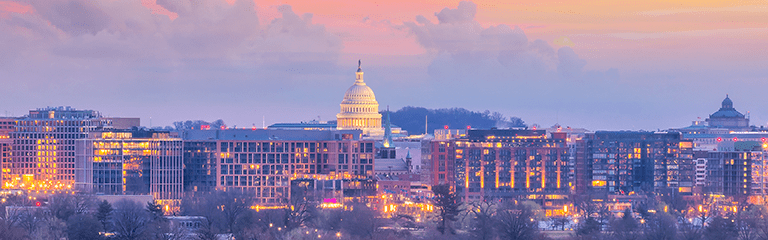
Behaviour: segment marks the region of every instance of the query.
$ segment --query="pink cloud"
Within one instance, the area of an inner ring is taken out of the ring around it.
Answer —
[[[157,4],[155,0],[141,0],[141,4],[151,10],[153,14],[165,15],[169,17],[170,20],[174,20],[178,18],[178,14],[170,11],[162,6]],[[229,0],[226,2],[234,2],[234,0]]]
[[[34,9],[30,6],[26,5],[23,5],[19,3],[8,1],[0,1],[0,19],[5,19],[9,18],[9,13],[23,14],[32,13],[33,13]]]

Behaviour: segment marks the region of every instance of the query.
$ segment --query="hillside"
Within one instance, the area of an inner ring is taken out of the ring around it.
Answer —
[[[520,118],[514,117],[505,117],[502,113],[488,111],[480,112],[472,111],[462,108],[426,109],[428,108],[408,106],[391,113],[390,117],[393,124],[398,126],[405,130],[410,134],[423,134],[425,127],[425,115],[428,119],[428,130],[431,135],[435,129],[443,128],[447,125],[450,128],[454,129],[465,128],[470,125],[473,128],[487,129],[493,127],[503,128],[516,127],[525,127],[525,123]],[[382,114],[386,119],[386,110]]]

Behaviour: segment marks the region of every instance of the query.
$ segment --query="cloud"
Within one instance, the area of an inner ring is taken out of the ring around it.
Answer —
[[[434,14],[438,20],[437,24],[422,16],[417,16],[415,22],[407,22],[403,24],[415,36],[418,43],[436,56],[430,67],[430,75],[440,78],[454,76],[465,78],[490,78],[483,80],[491,82],[518,81],[534,79],[570,79],[583,77],[582,71],[587,63],[577,55],[575,51],[569,46],[563,46],[556,50],[549,44],[542,40],[530,40],[520,27],[503,24],[483,28],[475,19],[478,7],[472,2],[462,1],[455,9],[446,8]]]
[[[318,89],[337,87],[341,91],[353,82],[331,77],[340,68],[335,65],[343,47],[341,39],[319,24],[313,23],[312,14],[298,14],[288,5],[277,6],[280,16],[260,23],[253,0],[240,0],[231,4],[223,1],[174,1],[157,0],[156,4],[174,15],[173,20],[166,15],[158,14],[138,1],[53,0],[49,1],[20,0],[0,5],[0,81],[15,87],[0,89],[0,101],[18,103],[5,107],[18,115],[26,109],[47,106],[63,105],[143,117],[155,115],[155,122],[169,122],[201,115],[215,115],[219,118],[248,119],[250,115],[242,116],[242,111],[254,115],[254,109],[274,108],[288,119],[293,117],[285,106],[302,102],[302,106],[317,107],[306,98],[317,95]]]
[[[322,25],[312,24],[312,14],[297,15],[288,5],[277,7],[282,16],[265,25],[260,25],[253,1],[241,0],[231,5],[223,1],[176,1],[158,0],[156,4],[178,15],[173,21],[162,15],[151,14],[151,10],[136,1],[106,1],[65,0],[51,2],[29,1],[20,3],[35,9],[31,14],[10,13],[8,18],[0,20],[0,27],[12,30],[6,41],[12,40],[21,45],[19,38],[41,48],[40,54],[65,58],[88,59],[109,59],[122,62],[126,61],[160,63],[176,65],[188,62],[211,61],[230,61],[269,62],[286,60],[283,58],[273,59],[274,55],[294,55],[305,52],[311,59],[319,60],[318,53],[324,58],[336,58],[343,46],[339,38],[327,32]],[[306,58],[294,56],[288,58],[306,62]],[[16,44],[3,47],[20,46]]]

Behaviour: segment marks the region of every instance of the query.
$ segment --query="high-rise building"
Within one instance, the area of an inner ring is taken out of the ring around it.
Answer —
[[[15,118],[0,118],[0,161],[2,168],[0,172],[0,178],[3,182],[0,186],[5,186],[5,177],[3,176],[10,174],[11,150],[13,141],[10,137],[11,132],[15,131]]]
[[[90,132],[87,138],[75,140],[75,190],[97,194],[116,195],[151,195],[155,201],[162,205],[177,206],[182,197],[183,172],[182,151],[182,139],[173,137],[167,132],[136,130],[107,130]]]
[[[363,72],[359,64],[356,74],[356,78],[355,82],[345,93],[343,100],[340,105],[341,110],[337,117],[337,129],[342,130],[351,130],[356,129],[361,130],[367,135],[372,132],[377,132],[380,136],[382,129],[382,116],[378,111],[379,105],[371,88],[366,85],[363,78]]]
[[[432,184],[451,184],[466,201],[473,201],[504,198],[520,198],[535,200],[547,207],[564,204],[564,202],[558,202],[553,205],[553,201],[565,201],[569,192],[568,171],[568,147],[566,146],[564,133],[553,133],[549,137],[544,130],[467,130],[466,137],[432,142]]]
[[[87,138],[89,133],[98,130],[112,128],[112,120],[102,117],[99,112],[91,110],[79,110],[68,107],[49,107],[29,111],[29,115],[15,120],[15,131],[10,134],[13,149],[10,161],[6,164],[8,171],[3,176],[3,188],[19,188],[45,192],[52,191],[67,191],[73,188],[75,177],[75,140]]]
[[[373,140],[360,140],[361,130],[282,130],[260,129],[227,129],[225,130],[192,130],[183,133],[184,142],[185,190],[192,192],[197,191],[207,191],[214,189],[232,191],[241,191],[254,194],[259,205],[283,205],[290,197],[290,189],[294,181],[304,181],[318,190],[329,189],[340,190],[342,196],[334,196],[339,200],[352,196],[365,196],[370,189],[375,195],[375,183],[373,179],[373,170],[375,149]]]
[[[707,161],[707,171],[705,192],[712,194],[716,194],[728,196],[746,196],[751,194],[752,166],[753,155],[748,152],[735,152],[710,152]]]
[[[607,194],[627,194],[634,191],[640,191],[661,193],[676,192],[691,194],[695,181],[695,164],[693,160],[693,150],[691,140],[682,140],[682,134],[661,132],[600,131],[593,133],[587,133],[577,145],[576,164],[576,192],[583,192]]]

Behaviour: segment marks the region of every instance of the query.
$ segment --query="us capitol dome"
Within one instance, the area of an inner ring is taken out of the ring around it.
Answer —
[[[360,60],[356,74],[356,79],[354,84],[348,88],[340,105],[340,113],[337,114],[337,129],[344,130],[358,129],[363,130],[363,134],[368,134],[372,131],[381,131],[382,124],[381,123],[382,116],[378,111],[379,105],[371,88],[365,84],[363,77]]]

